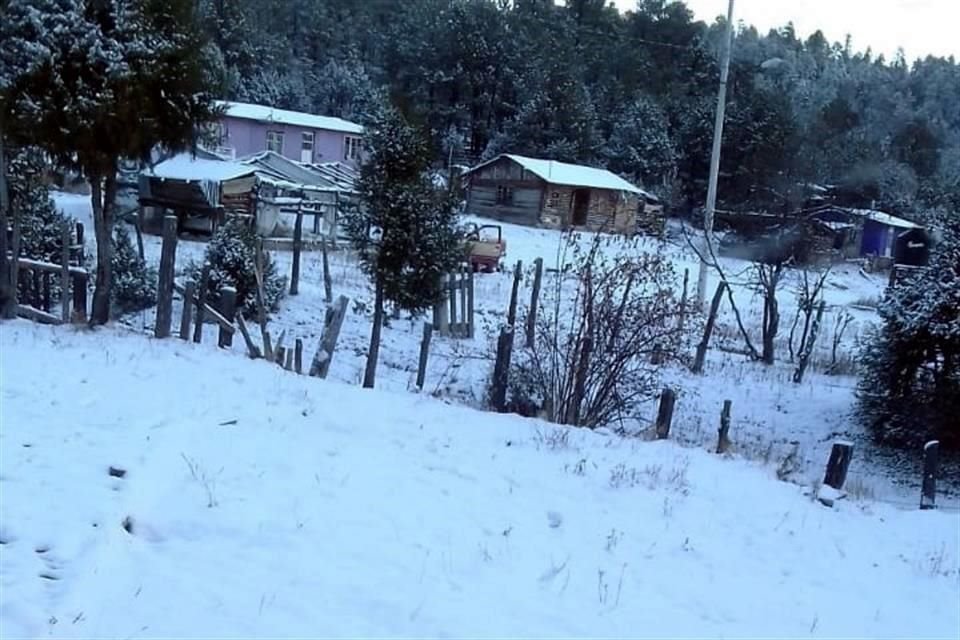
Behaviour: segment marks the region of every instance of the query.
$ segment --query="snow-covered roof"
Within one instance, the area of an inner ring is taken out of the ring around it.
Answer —
[[[224,107],[226,116],[269,123],[275,123],[356,134],[362,134],[364,129],[361,125],[336,117],[323,116],[275,108],[267,106],[254,104],[228,101],[216,101],[217,106]]]
[[[912,222],[887,213],[882,211],[869,209],[854,209],[849,210],[854,214],[884,225],[906,229],[921,228],[921,225]]]
[[[512,154],[502,154],[471,169],[467,173],[473,172],[504,157],[509,158],[548,183],[560,185],[624,191],[649,197],[653,196],[613,173],[607,170],[549,160],[531,158]]]
[[[252,174],[256,171],[255,167],[241,163],[229,161],[207,159],[193,156],[188,153],[182,153],[160,163],[144,173],[155,177],[174,180],[195,181],[205,180],[218,182],[233,179]]]

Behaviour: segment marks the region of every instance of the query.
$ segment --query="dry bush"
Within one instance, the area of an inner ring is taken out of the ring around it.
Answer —
[[[560,264],[570,264],[543,290],[533,348],[520,350],[511,374],[513,399],[535,407],[549,421],[592,428],[622,423],[640,414],[639,405],[654,396],[659,389],[657,370],[660,363],[679,357],[681,340],[680,307],[674,292],[675,278],[671,265],[663,256],[641,252],[635,240],[596,234],[588,248],[581,250],[576,233],[565,235]]]

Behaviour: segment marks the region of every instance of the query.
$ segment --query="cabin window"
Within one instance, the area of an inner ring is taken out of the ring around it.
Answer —
[[[513,189],[510,187],[502,186],[498,186],[496,200],[497,204],[504,204],[509,205],[513,203]]]
[[[268,131],[266,135],[266,149],[282,155],[283,149],[284,133],[281,131]]]
[[[558,209],[560,206],[560,194],[557,190],[550,193],[549,204],[550,209]]]
[[[361,138],[354,136],[346,136],[344,140],[344,160],[353,160],[355,161],[360,159],[361,147]]]

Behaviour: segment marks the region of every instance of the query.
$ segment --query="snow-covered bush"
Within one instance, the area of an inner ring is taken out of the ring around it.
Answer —
[[[128,313],[142,310],[156,304],[157,296],[157,270],[147,265],[140,257],[125,226],[118,225],[112,238],[112,253],[111,258],[112,270],[111,303],[114,310],[118,313]]]
[[[23,149],[13,154],[10,160],[8,180],[11,208],[20,223],[20,256],[28,258],[59,263],[61,259],[62,235],[63,225],[68,222],[72,227],[75,222],[55,207],[43,177],[45,165],[42,155],[38,151],[31,149]]]
[[[248,317],[257,314],[256,233],[243,218],[234,217],[227,220],[216,232],[208,245],[204,261],[210,265],[208,295],[214,300],[218,299],[221,290],[225,287],[234,287],[237,292],[237,307]],[[263,252],[264,300],[268,310],[276,309],[286,290],[286,278],[278,273],[275,265],[268,252]],[[194,263],[187,268],[191,276],[198,284],[201,279],[202,265]]]
[[[507,406],[526,415],[539,414],[553,422],[594,428],[611,425],[623,426],[638,415],[640,403],[653,398],[659,390],[657,366],[652,362],[665,362],[678,356],[683,339],[678,322],[680,306],[674,295],[675,277],[669,262],[661,256],[642,252],[633,241],[596,234],[590,247],[581,249],[574,234],[566,238],[566,253],[572,257],[569,269],[564,269],[544,290],[539,309],[533,349],[516,350]],[[523,339],[518,335],[516,345]]]
[[[858,391],[858,413],[879,441],[902,446],[914,446],[932,438],[940,439],[944,447],[960,447],[960,356],[960,222],[954,221],[930,266],[898,283],[879,306],[882,323],[865,341],[861,354],[861,370]]]

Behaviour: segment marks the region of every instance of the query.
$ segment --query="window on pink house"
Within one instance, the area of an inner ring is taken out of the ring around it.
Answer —
[[[284,133],[281,131],[267,131],[266,138],[266,149],[282,155],[283,149]]]

